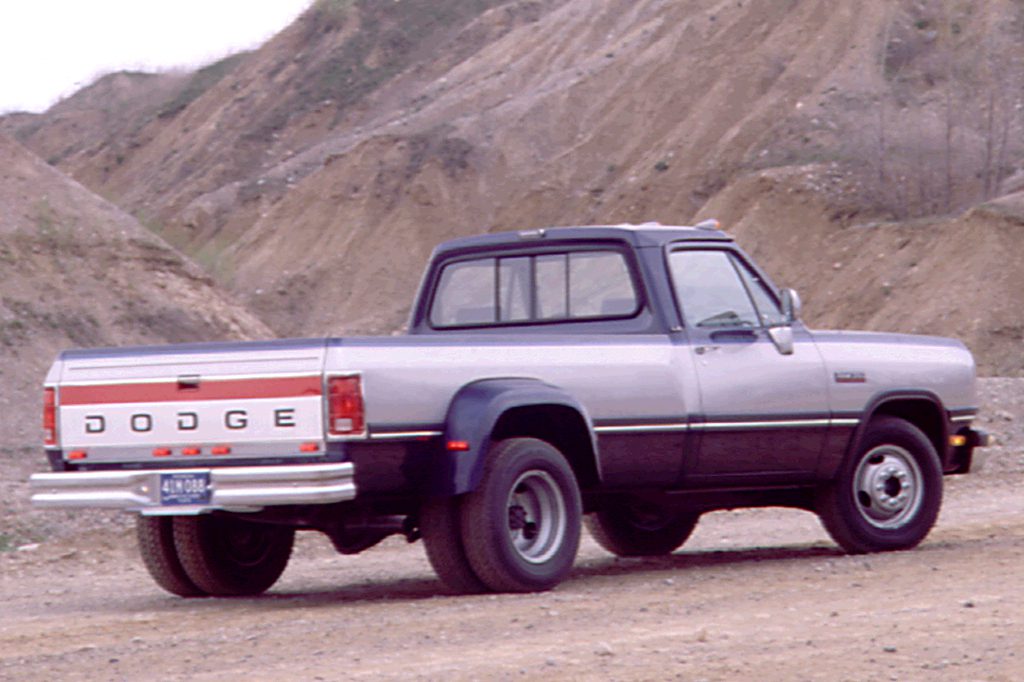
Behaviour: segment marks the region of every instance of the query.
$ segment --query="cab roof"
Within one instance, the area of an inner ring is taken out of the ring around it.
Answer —
[[[486,250],[508,246],[526,246],[553,243],[618,240],[627,242],[638,248],[645,247],[659,247],[675,241],[704,241],[731,242],[734,238],[719,229],[718,220],[708,220],[693,226],[668,226],[656,223],[579,226],[566,226],[493,233],[454,239],[439,245],[435,255],[455,251],[467,251]]]

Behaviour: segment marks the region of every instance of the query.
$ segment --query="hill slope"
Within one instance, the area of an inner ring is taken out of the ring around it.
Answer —
[[[253,338],[271,335],[269,330],[254,316],[215,290],[207,275],[117,207],[86,190],[7,137],[0,135],[0,270],[0,446],[38,445],[41,404],[41,380],[57,352],[67,347],[176,342],[205,339]]]
[[[992,276],[996,263],[1021,260],[1016,211],[973,207],[1014,203],[995,199],[1019,188],[1024,162],[1021,104],[1011,96],[1022,84],[1024,7],[1017,3],[974,3],[927,0],[760,3],[715,0],[669,3],[653,0],[404,0],[400,3],[322,1],[265,46],[231,64],[180,109],[144,120],[114,168],[109,163],[110,144],[61,156],[60,167],[149,221],[283,334],[381,332],[399,327],[430,247],[444,238],[480,231],[560,224],[657,220],[676,224],[715,214],[784,282],[803,290],[811,323],[956,334],[968,338],[986,372],[1021,371],[1019,314],[1024,296],[1011,271]],[[46,116],[26,140],[45,149]]]

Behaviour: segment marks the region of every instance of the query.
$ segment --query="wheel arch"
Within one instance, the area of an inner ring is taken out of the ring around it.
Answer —
[[[594,486],[600,481],[596,439],[586,409],[568,391],[532,378],[496,378],[473,382],[461,388],[452,400],[446,417],[443,442],[445,447],[430,492],[435,495],[456,495],[474,491],[480,482],[487,453],[492,443],[512,437],[534,437],[548,442],[565,455],[582,489]]]
[[[924,449],[923,442],[931,442],[936,434],[929,434],[929,418],[934,433],[934,402],[892,400],[880,402],[866,417],[856,439],[851,439],[850,451],[831,481],[817,488],[815,508],[827,532],[846,552],[857,553],[909,549],[921,542],[934,526],[942,501],[942,463],[936,453]],[[893,460],[884,465],[889,471],[878,469],[872,474],[869,467],[879,467],[886,458]],[[913,496],[904,495],[905,479],[909,480]],[[894,491],[887,491],[893,480],[899,484]]]
[[[939,397],[928,391],[893,391],[876,396],[865,411],[862,419],[848,444],[846,452],[847,458],[858,451],[872,420],[880,416],[888,416],[902,419],[921,430],[934,447],[944,468],[948,464],[949,452],[949,432],[945,409]]]

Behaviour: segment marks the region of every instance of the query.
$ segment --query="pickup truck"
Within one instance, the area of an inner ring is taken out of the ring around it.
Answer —
[[[599,544],[619,556],[662,555],[681,547],[705,511],[756,506],[788,506],[815,512],[833,539],[849,553],[904,549],[917,545],[933,527],[941,504],[944,475],[969,471],[974,447],[987,444],[987,434],[970,427],[977,411],[974,359],[960,341],[926,336],[809,330],[800,320],[800,300],[792,290],[780,290],[713,220],[688,228],[655,224],[553,228],[458,238],[434,249],[403,336],[260,341],[65,351],[45,378],[43,424],[50,471],[31,476],[32,501],[37,507],[122,509],[134,513],[142,559],[157,584],[180,597],[260,594],[276,582],[289,560],[296,530],[322,531],[340,553],[360,553],[393,533],[423,539],[428,559],[443,583],[456,592],[546,590],[568,577],[585,525]]]

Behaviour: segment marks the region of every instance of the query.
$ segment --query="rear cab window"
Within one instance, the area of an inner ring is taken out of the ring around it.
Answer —
[[[449,262],[442,266],[428,314],[430,326],[437,329],[550,323],[629,318],[639,314],[642,304],[633,272],[623,252],[614,248],[597,247],[534,254],[467,258]]]

